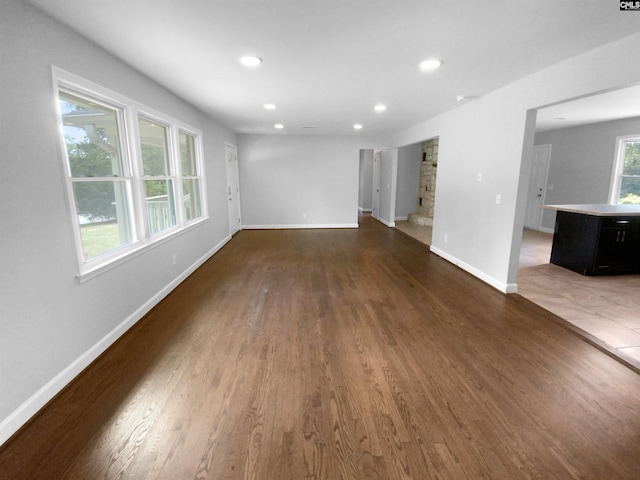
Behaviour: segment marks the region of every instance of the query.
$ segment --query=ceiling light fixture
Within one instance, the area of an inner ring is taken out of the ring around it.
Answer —
[[[273,126],[277,129],[283,129],[284,127],[284,125],[282,124],[276,124]]]
[[[387,106],[382,104],[379,104],[374,106],[374,110],[378,112],[382,112],[386,110],[387,110]]]
[[[260,57],[254,56],[244,56],[239,59],[239,60],[242,64],[246,66],[251,67],[257,66],[262,63],[262,59]]]
[[[438,59],[428,59],[426,60],[425,60],[419,64],[420,69],[424,71],[431,71],[437,69],[442,66],[444,62],[442,60]]]
[[[458,95],[457,97],[456,95],[456,100],[459,102],[467,100],[471,100],[476,99],[479,97],[472,95]]]
[[[273,110],[277,108],[277,105],[270,103],[266,103],[268,104],[264,104],[263,107],[268,110]]]
[[[352,127],[357,130],[361,130],[363,127],[364,126],[360,124],[356,124]]]

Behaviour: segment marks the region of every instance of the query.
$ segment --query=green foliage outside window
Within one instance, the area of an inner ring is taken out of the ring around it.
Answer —
[[[113,177],[112,159],[110,154],[101,147],[87,138],[75,143],[70,136],[65,136],[66,146],[71,170],[74,177]],[[116,216],[114,184],[109,182],[84,182],[75,184],[77,213],[91,221],[102,221],[113,220]]]
[[[141,151],[145,175],[152,175],[156,172],[164,172],[164,165],[166,162],[164,155],[164,148],[146,144],[141,144]],[[147,198],[154,197],[167,194],[167,185],[166,181],[147,181],[145,184],[146,194]]]
[[[625,144],[625,153],[618,204],[629,204],[640,205],[640,142],[636,141],[627,141]]]

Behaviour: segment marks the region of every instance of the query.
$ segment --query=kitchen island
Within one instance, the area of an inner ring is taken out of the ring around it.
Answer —
[[[582,204],[576,205],[548,205],[543,208],[557,211],[550,262],[584,275],[596,275],[640,273],[640,205]]]

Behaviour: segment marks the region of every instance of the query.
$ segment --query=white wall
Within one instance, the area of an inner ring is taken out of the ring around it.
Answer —
[[[359,173],[359,184],[358,203],[359,209],[365,212],[371,212],[372,208],[372,193],[373,171],[373,150],[369,149],[360,150]]]
[[[227,210],[224,141],[235,143],[235,135],[187,104],[103,51],[37,11],[21,3],[2,0],[0,20],[0,138],[1,150],[0,201],[0,444],[4,441],[76,374],[183,278],[193,266],[212,253],[228,239],[229,226]],[[76,280],[77,267],[65,188],[56,119],[56,101],[52,83],[51,64],[61,68],[201,129],[204,133],[204,152],[210,220],[82,284]],[[171,255],[176,255],[177,265],[171,266]]]
[[[553,189],[546,192],[545,203],[550,205],[561,204],[608,203],[616,148],[616,137],[626,135],[640,135],[640,118],[625,119],[537,133],[535,137],[535,145],[548,144],[552,145],[549,169],[548,184],[553,185]],[[555,211],[543,210],[541,227],[553,230],[555,223]]]
[[[382,149],[380,161],[380,197],[379,214],[378,219],[384,224],[390,227],[395,227],[396,196],[397,184],[398,158],[398,149]]]
[[[420,173],[420,167],[422,158],[422,148],[420,143],[410,145],[398,148],[398,161],[397,182],[395,220],[406,220],[407,216],[416,211],[417,204]]]
[[[516,291],[515,283],[529,176],[535,119],[528,111],[569,99],[609,89],[625,87],[640,81],[640,63],[628,61],[628,52],[636,50],[640,40],[639,33],[548,68],[400,133],[395,138],[395,146],[409,145],[436,136],[440,137],[437,187],[432,250],[502,291]],[[496,194],[501,194],[501,205],[496,204]],[[482,181],[478,183],[478,173],[483,173]]]
[[[358,222],[359,161],[361,148],[372,148],[379,141],[359,136],[312,136],[275,134],[271,135],[238,135],[238,149],[241,193],[242,197],[242,219],[244,228],[285,228],[356,227]]]

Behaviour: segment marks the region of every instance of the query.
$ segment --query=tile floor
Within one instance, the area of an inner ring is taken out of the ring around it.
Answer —
[[[558,266],[549,263],[552,239],[551,234],[525,229],[523,236],[517,280],[519,293],[524,297],[562,318],[577,328],[577,332],[599,347],[616,356],[636,369],[640,369],[640,275],[602,276],[584,276]],[[420,227],[400,220],[396,225],[397,229],[428,245],[431,243],[431,227]]]

